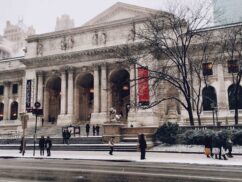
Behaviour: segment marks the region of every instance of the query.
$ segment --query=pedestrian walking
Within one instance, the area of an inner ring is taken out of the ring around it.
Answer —
[[[86,132],[87,138],[89,136],[90,126],[87,122],[86,127]]]
[[[67,129],[64,129],[62,134],[63,140],[63,144],[68,144],[68,134],[69,136]]]
[[[231,139],[231,137],[228,137],[226,140],[226,148],[228,151],[227,156],[231,158],[233,157],[232,152],[233,143]]]
[[[68,130],[66,130],[66,143],[69,144],[69,141],[71,136],[71,132]]]
[[[206,136],[204,142],[205,147],[204,152],[208,159],[209,158],[213,156],[212,153],[212,137],[210,136]]]
[[[44,118],[42,118],[41,120],[42,128],[44,124]]]
[[[23,157],[25,155],[26,145],[26,141],[24,137],[21,137],[20,146],[19,151],[20,149],[20,154],[21,152]]]
[[[92,128],[93,134],[94,137],[96,133],[96,128],[94,124],[93,126]]]
[[[96,125],[96,133],[98,137],[99,135],[100,126],[98,125]]]
[[[113,155],[114,145],[114,137],[111,137],[109,141],[109,146],[110,148],[109,153],[111,155]]]
[[[47,136],[47,138],[45,142],[45,147],[47,151],[47,156],[51,156],[51,152],[52,142],[49,136]]]
[[[43,156],[44,156],[45,143],[45,139],[44,136],[41,136],[40,141],[39,139],[39,143],[40,155]]]
[[[141,134],[139,137],[139,146],[141,154],[141,160],[144,160],[145,158],[146,150],[147,146],[144,134]]]

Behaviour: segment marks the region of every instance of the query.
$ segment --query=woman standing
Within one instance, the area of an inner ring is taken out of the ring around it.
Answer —
[[[145,155],[147,146],[144,134],[141,134],[139,137],[139,146],[141,153],[141,160],[144,160],[145,159]]]

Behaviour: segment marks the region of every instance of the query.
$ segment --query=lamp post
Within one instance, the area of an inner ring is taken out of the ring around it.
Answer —
[[[37,124],[38,115],[42,114],[41,113],[41,109],[39,109],[41,105],[39,102],[35,102],[34,107],[35,105],[35,109],[33,111],[33,115],[34,113],[36,117],[35,124],[34,139],[34,145],[33,156],[35,156],[35,150],[36,142],[36,138]]]

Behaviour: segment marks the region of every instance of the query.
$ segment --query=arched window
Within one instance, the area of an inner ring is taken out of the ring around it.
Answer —
[[[229,109],[231,110],[235,109],[235,104],[236,100],[234,99],[236,99],[235,94],[235,90],[236,86],[237,85],[233,84],[228,88],[228,93],[229,105]],[[240,86],[239,85],[238,92],[238,109],[242,109],[242,87]]]
[[[18,116],[18,104],[15,100],[13,103],[12,101],[11,108],[10,119],[12,120],[16,120]]]
[[[203,110],[206,111],[210,111],[214,109],[214,107],[217,107],[217,99],[216,92],[214,88],[215,87],[209,86],[207,87],[205,87],[202,92],[203,104]]]

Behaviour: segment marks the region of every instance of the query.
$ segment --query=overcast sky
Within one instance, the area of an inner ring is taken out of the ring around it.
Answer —
[[[19,18],[23,18],[24,22],[27,26],[33,25],[36,30],[36,33],[43,33],[47,32],[54,31],[57,17],[63,14],[69,14],[72,19],[74,19],[75,27],[80,26],[117,2],[118,0],[0,0],[1,9],[0,12],[0,34],[2,35],[7,20],[10,20],[12,24],[16,24]],[[121,2],[127,3],[150,8],[156,9],[160,9],[164,10],[167,6],[167,2],[176,0],[119,0]],[[181,0],[188,4],[197,0]]]

